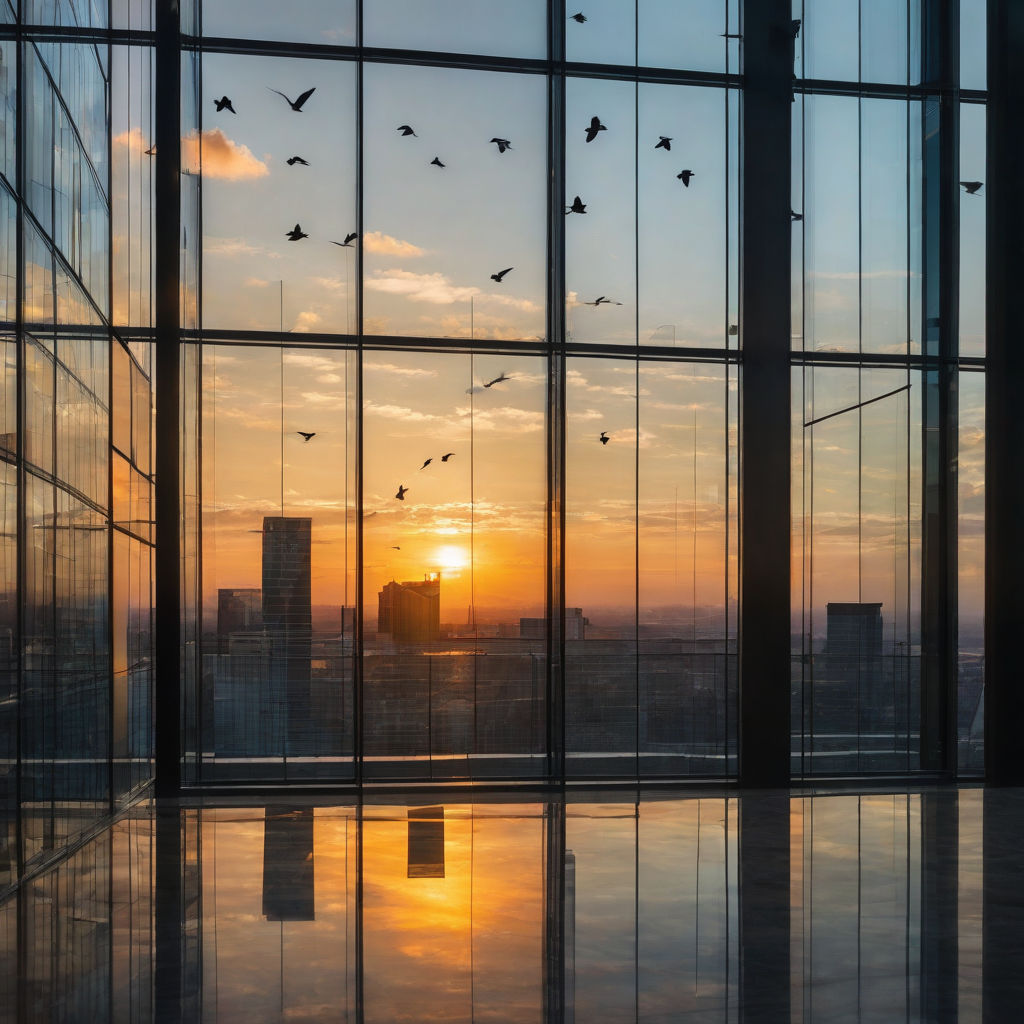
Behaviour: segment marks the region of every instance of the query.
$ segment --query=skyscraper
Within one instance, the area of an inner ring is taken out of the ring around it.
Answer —
[[[312,618],[311,611],[311,519],[307,517],[282,517],[264,517],[262,556],[262,609],[264,628],[269,641],[271,692],[275,711],[286,725],[280,738],[283,745],[279,752],[292,756],[309,752]]]
[[[410,643],[419,643],[437,640],[440,635],[440,575],[432,572],[421,581],[388,582],[378,594],[378,632],[390,634],[395,641]]]

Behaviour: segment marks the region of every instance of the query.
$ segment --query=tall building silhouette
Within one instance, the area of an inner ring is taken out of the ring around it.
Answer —
[[[887,693],[892,684],[892,676],[883,671],[882,645],[883,627],[882,602],[829,602],[827,608],[824,690],[821,695],[822,705],[816,726],[819,730],[837,733],[852,733],[876,730],[882,727],[887,714],[891,717],[894,700]]]
[[[394,641],[409,643],[431,642],[440,638],[440,574],[431,572],[422,581],[388,582],[379,593],[378,604],[378,632],[390,634]]]
[[[311,519],[307,517],[265,517],[263,521],[262,572],[262,611],[264,628],[269,644],[271,693],[275,713],[285,725],[280,731],[281,752],[291,756],[307,753],[310,739],[312,619],[311,608]]]

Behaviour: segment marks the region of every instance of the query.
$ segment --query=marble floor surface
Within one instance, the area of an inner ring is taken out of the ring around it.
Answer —
[[[1024,790],[918,786],[898,791],[652,792],[617,791],[473,796],[464,792],[370,796],[350,806],[321,800],[160,807],[141,803],[49,870],[27,879],[0,904],[0,1019],[30,1021],[261,1021],[444,1022],[1015,1021],[1024,1019]]]

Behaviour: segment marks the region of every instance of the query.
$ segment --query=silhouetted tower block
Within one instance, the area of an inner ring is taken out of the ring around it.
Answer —
[[[383,587],[379,594],[378,607],[378,632],[390,634],[395,641],[409,643],[424,643],[438,640],[440,636],[440,574],[431,573],[421,581],[390,582]]]
[[[819,691],[825,703],[816,712],[815,728],[820,731],[848,733],[878,730],[891,726],[894,707],[891,672],[886,674],[882,656],[883,621],[881,614],[882,602],[833,602],[827,604],[827,626],[825,656],[826,687]]]
[[[238,632],[259,632],[263,626],[262,593],[258,588],[220,588],[218,594],[217,637],[226,637]]]
[[[281,715],[287,721],[285,753],[292,756],[313,753],[310,725],[312,616],[311,611],[311,519],[307,517],[265,517],[263,522],[262,611],[265,632],[270,643],[271,683],[275,707],[271,713]]]

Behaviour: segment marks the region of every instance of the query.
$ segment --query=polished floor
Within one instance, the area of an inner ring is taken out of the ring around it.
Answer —
[[[308,802],[161,809],[141,805],[46,873],[29,879],[0,906],[0,1019],[34,1021],[443,1021],[447,1022],[1016,1021],[1024,1016],[1024,791],[934,788],[919,791],[665,795],[598,793],[470,799],[464,794],[376,798],[355,806]]]

